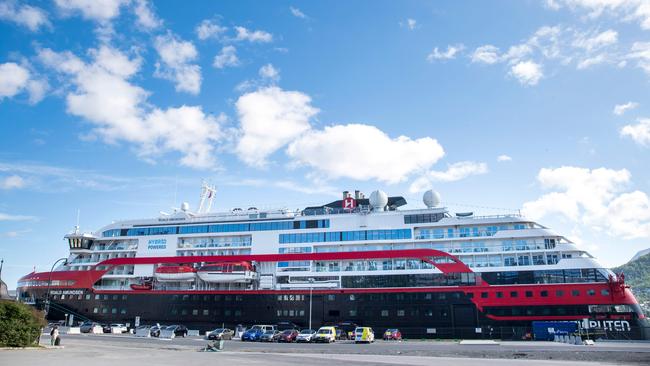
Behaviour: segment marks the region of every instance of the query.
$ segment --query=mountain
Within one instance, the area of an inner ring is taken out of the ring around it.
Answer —
[[[648,248],[643,250],[642,250],[636,253],[634,257],[630,260],[630,262],[634,261],[639,258],[648,254],[650,254],[650,248]]]
[[[621,266],[611,269],[616,273],[624,273],[626,284],[630,286],[633,292],[646,314],[650,314],[650,249],[644,251],[640,251],[631,261]]]

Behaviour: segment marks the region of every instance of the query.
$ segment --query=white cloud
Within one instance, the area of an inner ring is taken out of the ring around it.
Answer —
[[[290,8],[290,12],[296,17],[300,18],[305,19],[307,18],[306,14],[305,14],[299,9],[292,6]]]
[[[443,60],[454,59],[458,53],[465,49],[463,44],[457,44],[455,45],[448,45],[446,51],[440,51],[437,46],[433,50],[427,57],[427,61],[432,62],[435,60]]]
[[[618,104],[614,106],[613,113],[616,115],[620,116],[622,115],[629,110],[631,110],[636,108],[640,105],[637,103],[632,101],[622,104]]]
[[[25,91],[29,94],[29,103],[35,104],[42,100],[48,88],[47,80],[39,79],[34,76],[27,67],[22,66],[12,62],[0,64],[0,102],[5,98],[11,98]]]
[[[215,56],[213,63],[214,68],[222,69],[226,67],[230,67],[239,66],[240,62],[236,53],[236,49],[233,45],[229,45],[223,47],[220,52],[220,53]]]
[[[268,156],[297,137],[310,128],[309,120],[320,111],[311,105],[311,98],[307,95],[297,91],[285,91],[277,87],[267,87],[240,96],[236,103],[236,107],[241,126],[241,136],[236,147],[236,151],[239,157],[246,163],[253,166],[266,166]]]
[[[648,197],[643,191],[625,192],[626,186],[630,183],[631,175],[626,169],[614,170],[605,168],[591,169],[565,166],[557,169],[541,169],[537,178],[543,189],[554,191],[543,195],[536,200],[525,203],[523,207],[524,213],[533,219],[537,219],[549,214],[560,214],[571,220],[591,227],[596,230],[606,230],[611,236],[620,236],[627,239],[643,237],[650,237],[650,208]]]
[[[637,124],[632,124],[624,126],[621,130],[620,133],[621,136],[630,138],[638,144],[644,146],[650,146],[650,119],[644,118],[643,119],[639,119]]]
[[[627,58],[637,60],[637,66],[643,70],[650,76],[650,42],[634,42],[627,57]]]
[[[197,37],[201,40],[205,40],[211,38],[217,39],[229,28],[219,25],[216,21],[208,19],[204,19],[195,29],[196,34],[197,32]]]
[[[517,78],[519,82],[523,85],[527,85],[532,86],[536,85],[543,76],[543,71],[540,65],[532,61],[522,61],[512,66],[511,71],[511,75]]]
[[[432,182],[451,182],[458,181],[473,175],[480,175],[488,172],[488,167],[486,163],[480,163],[469,161],[463,161],[448,165],[447,170],[445,171],[437,171],[433,170],[420,177],[412,183],[409,189],[412,193],[423,191],[432,187]]]
[[[479,63],[492,64],[496,63],[500,61],[499,53],[499,49],[492,45],[485,45],[477,48],[474,52],[471,57],[472,62]]]
[[[586,69],[592,66],[597,65],[604,63],[608,61],[607,56],[608,55],[603,54],[599,54],[599,55],[592,57],[586,58],[580,61],[577,65],[577,69],[581,70]]]
[[[170,151],[175,151],[181,154],[180,164],[196,168],[211,168],[215,164],[213,156],[214,146],[222,137],[220,125],[226,117],[206,115],[198,106],[183,106],[175,108],[160,109],[147,104],[149,92],[128,81],[140,70],[141,59],[137,58],[132,59],[118,50],[107,46],[103,46],[96,50],[91,50],[92,62],[86,63],[70,52],[58,53],[48,49],[39,50],[39,58],[48,66],[71,77],[70,81],[74,89],[66,93],[67,113],[81,117],[93,124],[92,134],[109,143],[124,141],[134,144],[140,157],[150,161],[159,154]],[[162,57],[173,63],[182,63],[186,56],[166,53],[174,50],[164,49]]]
[[[498,156],[497,159],[498,162],[507,162],[512,161],[512,157],[509,156],[504,154]]]
[[[557,10],[564,6],[572,10],[583,10],[587,12],[588,17],[593,18],[598,18],[604,14],[623,21],[636,20],[640,23],[641,28],[646,30],[650,29],[650,3],[646,0],[547,0],[547,6],[552,9]]]
[[[128,0],[55,0],[56,5],[63,11],[69,13],[80,13],[84,18],[101,22],[106,22],[118,16],[120,11],[120,7],[128,2]]]
[[[152,8],[151,2],[148,0],[135,0],[134,12],[136,16],[137,23],[147,29],[156,29],[162,25],[162,21],[157,17]]]
[[[591,52],[602,48],[608,46],[618,43],[618,33],[615,31],[610,29],[597,34],[579,34],[573,42],[573,46],[584,49],[589,52]]]
[[[237,33],[235,40],[240,41],[244,41],[265,43],[272,42],[273,38],[272,34],[261,30],[251,31],[244,27],[238,26],[235,29]]]
[[[36,217],[32,216],[18,215],[9,214],[0,212],[0,222],[3,221],[25,221],[36,220]]]
[[[259,72],[260,77],[273,81],[278,81],[280,77],[279,71],[271,64],[266,64],[260,68],[258,74]]]
[[[21,90],[25,88],[30,76],[29,70],[15,63],[8,63],[0,64],[0,98],[10,97],[10,98],[21,92]]]
[[[197,95],[200,91],[202,78],[200,65],[192,64],[198,57],[198,53],[192,42],[183,40],[171,33],[165,35],[156,37],[154,45],[163,63],[156,63],[156,67],[155,76],[175,82],[175,87],[177,91],[182,91]]]
[[[50,27],[51,25],[48,19],[47,13],[42,9],[28,5],[18,5],[12,1],[0,2],[0,20],[10,21],[22,26],[26,27],[33,32],[37,31],[42,27]]]
[[[407,27],[410,30],[414,30],[417,26],[417,22],[416,20],[411,18],[407,18],[405,22],[400,24]]]
[[[17,175],[13,175],[0,179],[0,189],[6,189],[4,190],[24,188],[22,187],[24,187],[26,183],[23,178]]]
[[[427,170],[445,154],[441,145],[434,139],[427,137],[414,140],[405,136],[392,138],[374,126],[359,124],[332,125],[320,130],[309,130],[291,143],[287,149],[287,153],[294,161],[297,166],[308,166],[329,178],[337,178],[344,177],[359,180],[367,180],[374,179],[391,184],[403,181],[415,172]]]

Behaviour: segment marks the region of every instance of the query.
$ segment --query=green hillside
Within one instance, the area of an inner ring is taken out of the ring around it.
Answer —
[[[618,267],[612,269],[616,274],[623,272],[625,276],[625,283],[630,286],[634,294],[644,310],[645,314],[650,314],[650,254],[647,254],[635,260]]]

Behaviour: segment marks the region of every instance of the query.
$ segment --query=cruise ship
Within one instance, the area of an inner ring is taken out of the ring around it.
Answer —
[[[375,191],[368,197],[358,191],[344,192],[339,200],[301,210],[261,210],[254,207],[233,209],[222,213],[210,212],[216,189],[204,183],[198,210],[192,211],[186,202],[178,209],[154,218],[113,222],[93,233],[73,232],[65,236],[71,253],[50,272],[31,272],[18,281],[19,300],[49,309],[48,317],[136,324],[183,324],[193,329],[207,330],[215,327],[289,322],[303,328],[342,323],[370,326],[376,329],[399,328],[406,338],[484,338],[521,339],[529,337],[533,321],[576,321],[582,328],[611,337],[646,339],[648,322],[623,277],[602,266],[595,258],[562,235],[518,214],[479,217],[470,212],[454,213],[441,206],[440,197],[434,190],[423,193],[424,209],[399,209],[407,204],[405,198]]]

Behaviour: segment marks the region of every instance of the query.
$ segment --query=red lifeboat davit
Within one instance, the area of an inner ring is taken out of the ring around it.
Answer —
[[[165,281],[169,282],[176,281],[193,281],[196,276],[196,271],[193,266],[185,265],[169,265],[163,266],[157,268],[155,272],[155,276],[158,281]]]

